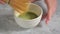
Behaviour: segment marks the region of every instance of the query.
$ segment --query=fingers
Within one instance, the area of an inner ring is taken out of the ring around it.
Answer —
[[[48,24],[49,20],[50,21],[52,14],[49,12],[46,17],[46,22],[45,20],[46,24]]]
[[[29,0],[30,2],[34,2],[38,0]]]
[[[6,3],[1,0],[0,1],[1,4],[5,4]]]
[[[47,14],[43,14],[45,15],[42,15],[42,20],[46,18]]]
[[[49,20],[49,19],[46,15],[46,20],[45,21],[47,25]]]

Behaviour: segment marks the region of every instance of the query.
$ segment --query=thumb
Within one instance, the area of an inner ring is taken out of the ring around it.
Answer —
[[[46,17],[45,23],[46,22],[47,25],[48,23],[51,18],[50,14],[49,16],[48,14]]]

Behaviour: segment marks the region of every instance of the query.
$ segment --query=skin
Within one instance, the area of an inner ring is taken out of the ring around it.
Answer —
[[[43,16],[43,19],[46,19],[46,23],[47,25],[49,21],[56,10],[57,4],[57,0],[45,0],[46,3],[48,7],[48,11],[46,15]],[[38,0],[29,0],[30,2],[34,2]],[[3,0],[0,0],[0,3],[4,4]]]
[[[46,15],[42,15],[44,16],[41,18],[46,19],[46,23],[47,25],[49,21],[55,12],[57,7],[57,0],[45,0],[46,5],[47,3],[48,10]],[[29,0],[32,2],[38,1],[36,0]]]
[[[46,18],[46,23],[49,23],[47,22],[51,19],[52,15],[55,13],[57,6],[57,0],[45,0],[46,3],[48,7],[48,10]]]
[[[2,0],[0,0],[0,4],[3,4],[6,3]]]

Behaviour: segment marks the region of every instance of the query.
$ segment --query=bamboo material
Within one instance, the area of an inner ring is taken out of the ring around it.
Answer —
[[[11,1],[7,0],[3,0],[6,2],[10,3],[8,4],[10,5],[16,10],[21,13],[23,13],[28,10],[29,4],[26,3],[29,3],[29,0],[9,0]],[[8,1],[9,1],[10,2],[8,2]]]

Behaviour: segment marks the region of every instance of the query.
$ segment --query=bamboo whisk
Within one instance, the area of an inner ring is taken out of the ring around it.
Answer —
[[[29,3],[29,0],[9,0],[8,4],[10,5],[17,11],[21,14],[27,11],[29,6],[30,5],[26,3]],[[3,0],[6,2],[7,2],[7,0]]]

